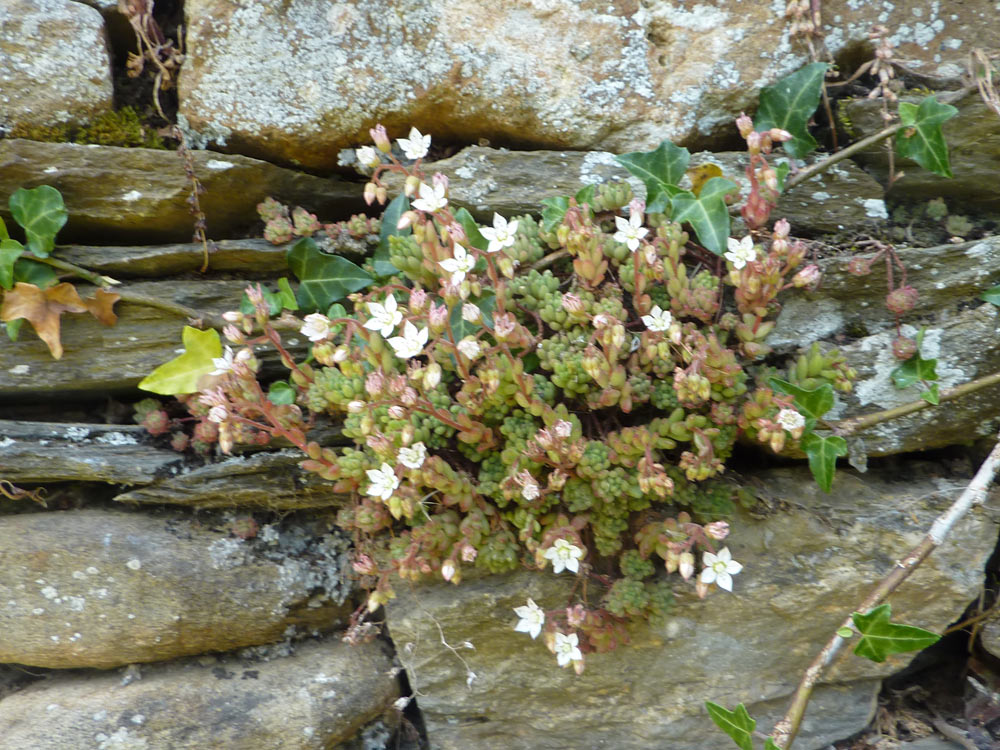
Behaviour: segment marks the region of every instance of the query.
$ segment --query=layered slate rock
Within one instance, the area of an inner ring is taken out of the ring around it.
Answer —
[[[347,542],[318,521],[312,526],[268,526],[252,539],[244,540],[189,516],[140,514],[97,510],[38,512],[0,518],[0,626],[5,634],[0,646],[0,661],[55,668],[97,667],[105,668],[268,643],[283,639],[299,625],[309,631],[333,628],[346,615],[344,601],[350,587],[342,576],[346,561]]]
[[[614,3],[514,0],[490,3],[436,0],[386,4],[264,1],[248,5],[234,0],[189,0],[186,6],[188,56],[179,77],[180,110],[195,131],[224,137],[229,146],[243,153],[314,168],[333,168],[338,149],[370,142],[367,130],[381,120],[394,136],[404,136],[412,124],[443,142],[472,143],[484,137],[496,145],[624,151],[652,148],[666,137],[685,145],[738,140],[732,119],[742,110],[754,110],[759,89],[809,62],[806,46],[788,39],[788,21],[770,4],[728,1],[687,6],[666,0]],[[929,7],[921,0],[904,0],[886,5],[853,2],[822,19],[825,44],[832,54],[867,46],[871,25],[881,22],[894,30],[895,56],[929,75],[953,76],[962,71],[969,46],[997,47],[993,5],[982,3]],[[246,81],[253,81],[254,96],[246,96]]]
[[[471,146],[452,157],[426,164],[423,170],[428,174],[439,172],[449,177],[449,199],[454,206],[466,208],[483,223],[491,224],[493,212],[509,215],[539,212],[542,199],[573,195],[586,185],[627,180],[637,196],[645,198],[645,186],[616,161],[612,153],[600,151],[582,152],[560,151],[512,151]],[[876,181],[851,162],[841,162],[822,174],[782,196],[772,216],[788,218],[797,237],[835,233],[887,217],[882,189]],[[746,175],[747,155],[735,152],[702,152],[691,155],[691,168],[711,164],[720,168],[724,176],[737,182],[745,199],[750,190]],[[397,191],[402,190],[402,180],[394,172],[385,175],[385,182]],[[776,165],[787,159],[777,154],[773,159]]]
[[[102,16],[97,10],[70,0],[6,0],[0,10],[0,130],[6,130],[15,125],[44,126],[66,123],[82,123],[112,108],[111,64]]]
[[[695,599],[690,586],[677,584],[678,604],[664,626],[631,628],[631,643],[607,655],[588,655],[582,677],[560,668],[542,643],[514,630],[517,618],[513,610],[531,596],[546,611],[565,606],[575,583],[571,575],[529,572],[464,581],[459,587],[442,582],[397,588],[397,598],[387,606],[387,623],[420,702],[432,749],[503,747],[511,750],[611,746],[627,750],[657,746],[691,750],[724,745],[725,738],[707,726],[703,702],[708,699],[729,707],[743,701],[765,731],[784,713],[792,689],[817,650],[902,554],[909,550],[967,482],[966,477],[949,477],[943,466],[913,461],[871,470],[865,477],[839,471],[831,495],[818,490],[805,467],[766,471],[754,483],[767,510],[756,518],[738,517],[726,544],[745,568],[735,579],[733,594],[714,590],[705,602]],[[956,526],[951,536],[892,597],[894,618],[939,632],[960,614],[982,585],[983,565],[993,552],[997,533],[993,522],[981,507]],[[816,750],[866,725],[879,679],[907,662],[909,655],[878,664],[854,657],[843,660],[820,687],[797,742],[806,750]],[[467,666],[441,644],[442,639],[455,646],[469,640],[475,648],[458,652],[475,676],[468,685]]]
[[[885,262],[879,261],[868,276],[856,277],[847,272],[848,257],[825,260],[822,287],[814,292],[788,292],[783,300],[784,306],[768,343],[779,351],[807,348],[813,341],[834,340],[859,375],[852,394],[836,394],[837,403],[828,416],[835,419],[872,413],[920,400],[920,388],[896,389],[890,374],[899,364],[890,351],[897,334],[894,320],[883,304],[887,288]],[[908,271],[907,282],[921,293],[914,309],[903,317],[902,334],[913,338],[925,327],[922,354],[925,359],[938,359],[937,370],[942,390],[1000,371],[1000,317],[996,306],[981,301],[980,294],[1000,281],[1000,237],[990,237],[972,242],[928,248],[901,248],[899,254]],[[1000,429],[1000,386],[993,386],[938,406],[874,426],[852,440],[856,453],[877,456],[946,446],[993,435]]]
[[[70,217],[58,240],[62,241],[98,242],[109,244],[187,242],[193,234],[193,218],[187,201],[192,189],[180,154],[164,150],[40,142],[17,139],[0,140],[0,195],[7,196],[20,187],[31,188],[45,183],[61,191]],[[193,151],[194,171],[205,189],[198,199],[207,218],[208,236],[217,239],[237,236],[258,221],[256,205],[269,196],[287,204],[300,205],[329,219],[346,218],[363,207],[360,185],[318,177],[282,168],[244,156]],[[0,206],[0,216],[11,226],[10,216],[5,199]]]
[[[982,212],[988,214],[995,220],[1000,219],[1000,192],[994,188],[1000,168],[1000,116],[983,102],[975,90],[951,104],[958,108],[958,114],[943,124],[942,130],[948,149],[952,178],[942,177],[922,168],[911,160],[895,157],[896,170],[905,172],[904,176],[893,184],[890,195],[893,199],[910,203],[943,198],[952,213]],[[850,134],[856,139],[861,139],[884,128],[878,102],[865,99],[841,101],[842,120],[850,125]],[[888,181],[889,163],[884,147],[877,145],[854,157],[884,184]],[[947,92],[936,96],[941,101],[950,101],[953,97]],[[905,97],[909,101],[918,104],[921,98]]]
[[[289,750],[326,750],[354,737],[362,727],[385,714],[399,694],[399,686],[384,645],[376,641],[354,647],[334,639],[297,645],[289,657],[256,663],[230,658],[216,662],[212,659],[144,668],[139,679],[130,681],[117,674],[63,674],[0,699],[0,735],[9,746],[46,750],[89,747],[170,750],[183,747],[220,748],[226,750],[257,750],[268,747]]]

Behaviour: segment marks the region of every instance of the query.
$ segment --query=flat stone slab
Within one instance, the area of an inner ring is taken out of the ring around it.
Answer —
[[[308,631],[334,628],[350,611],[343,602],[351,587],[342,576],[346,564],[347,541],[325,529],[270,526],[255,538],[245,540],[190,516],[141,514],[98,510],[78,510],[58,512],[38,512],[0,517],[0,627],[5,635],[0,643],[0,662],[55,668],[112,667],[276,642],[300,625]]]
[[[205,658],[185,663],[142,668],[141,679],[130,680],[112,672],[57,675],[0,700],[0,735],[7,746],[40,750],[111,749],[174,750],[181,748],[215,748],[219,750],[259,750],[266,747],[287,750],[326,750],[353,738],[365,725],[384,716],[400,693],[390,656],[380,641],[351,646],[335,638],[326,641],[300,643],[288,657],[253,663],[235,658]]]

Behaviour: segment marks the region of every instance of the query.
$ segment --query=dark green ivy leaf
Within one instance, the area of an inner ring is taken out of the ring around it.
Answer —
[[[754,125],[755,131],[765,131],[775,127],[788,131],[794,138],[781,144],[787,154],[796,158],[803,158],[816,148],[817,142],[809,132],[807,126],[819,103],[824,76],[828,67],[828,63],[813,63],[761,90],[758,110]]]
[[[816,420],[823,416],[833,406],[834,400],[833,389],[829,382],[810,390],[805,389],[791,383],[772,376],[768,381],[771,387],[780,392],[794,397],[797,410],[807,419],[807,430],[812,430]]]
[[[839,436],[820,436],[813,432],[803,435],[799,445],[807,455],[810,469],[818,485],[827,493],[831,492],[833,478],[835,473],[837,457],[848,455],[846,440]]]
[[[569,206],[569,198],[565,196],[546,198],[541,201],[542,207],[542,227],[545,232],[552,232],[561,223]]]
[[[306,237],[297,241],[288,251],[287,258],[290,269],[300,282],[296,298],[301,309],[305,312],[312,312],[326,309],[333,303],[372,284],[373,278],[361,268],[344,258],[323,253],[311,238]]]
[[[66,223],[68,216],[61,194],[55,187],[43,185],[32,189],[19,188],[11,195],[8,202],[13,218],[24,228],[27,241],[26,246],[28,251],[40,257],[47,257],[54,247],[55,236]]]
[[[459,209],[454,213],[454,217],[462,227],[468,240],[468,245],[476,248],[482,251],[486,251],[489,244],[488,240],[480,233],[478,224],[468,210],[463,207]]]
[[[949,161],[948,150],[941,127],[943,123],[957,115],[958,111],[954,106],[938,102],[935,96],[928,96],[921,101],[919,106],[908,102],[899,102],[898,113],[903,127],[896,133],[896,148],[899,155],[905,158],[911,158],[927,170],[944,177],[952,177]]]
[[[24,252],[24,247],[20,242],[8,238],[6,239],[0,239],[0,285],[5,289],[12,289],[14,282],[14,265]]]
[[[649,152],[632,152],[616,156],[615,159],[632,174],[640,179],[646,187],[646,212],[651,213],[665,212],[673,196],[683,192],[678,186],[685,175],[690,159],[690,152],[685,148],[677,146],[665,139],[656,150]]]
[[[688,223],[693,227],[701,244],[716,255],[722,255],[726,248],[730,230],[730,219],[725,197],[739,186],[727,178],[713,177],[706,182],[697,197],[691,192],[683,191],[673,196],[671,200],[673,220],[682,223]]]
[[[852,613],[852,620],[862,636],[853,653],[879,663],[884,662],[889,655],[921,650],[937,642],[941,636],[918,627],[894,623],[890,622],[891,606],[886,602],[864,614],[858,612]]]
[[[991,303],[1000,307],[1000,284],[985,291],[980,295],[980,299]]]

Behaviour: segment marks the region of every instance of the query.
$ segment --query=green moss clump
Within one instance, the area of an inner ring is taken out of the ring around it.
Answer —
[[[72,129],[70,125],[65,123],[53,125],[30,125],[19,123],[10,130],[8,136],[12,138],[17,138],[48,142],[66,142],[71,140]]]
[[[121,110],[105,112],[84,125],[76,126],[66,123],[45,126],[17,124],[9,131],[9,137],[27,139],[46,142],[70,142],[111,146],[152,148],[157,149],[169,149],[167,143],[152,129],[142,123],[139,116],[133,108],[124,106]]]

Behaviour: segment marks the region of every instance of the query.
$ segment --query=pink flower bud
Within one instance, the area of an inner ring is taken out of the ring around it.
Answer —
[[[461,549],[461,557],[464,562],[473,562],[476,558],[478,554],[478,550],[473,546],[467,542],[462,544]]]
[[[421,180],[415,175],[409,175],[406,179],[404,185],[404,194],[409,198],[411,198],[417,194]]]
[[[353,400],[348,403],[347,408],[348,413],[356,414],[364,410],[365,406],[365,402],[358,400]]]
[[[817,265],[811,264],[798,272],[793,278],[793,285],[798,288],[814,286],[820,280],[821,274]]]
[[[748,149],[751,153],[759,153],[762,146],[762,141],[761,134],[756,132],[751,132],[746,138]]]
[[[580,297],[572,293],[562,294],[562,307],[568,312],[572,314],[582,314],[584,311],[584,306]]]
[[[769,138],[775,142],[782,142],[790,140],[793,138],[792,134],[785,130],[778,128],[773,128],[768,131]]]
[[[239,345],[244,343],[245,339],[245,334],[233,325],[226,325],[223,330],[223,334],[231,343]]]
[[[911,286],[903,286],[895,289],[886,296],[886,306],[888,310],[896,315],[900,315],[912,310],[918,300],[919,294],[917,290]]]
[[[367,182],[364,188],[363,199],[367,205],[371,205],[375,201],[377,186],[372,182]]]
[[[243,313],[239,311],[227,311],[222,314],[222,318],[228,322],[235,324],[239,324],[243,321],[244,317]]]
[[[433,186],[435,189],[442,186],[444,190],[447,191],[449,185],[449,181],[447,176],[442,173],[438,172],[433,175],[432,180]]]
[[[790,232],[790,225],[787,219],[783,218],[775,222],[773,229],[773,235],[775,239],[787,239]]]
[[[385,378],[381,371],[375,370],[366,377],[365,387],[366,391],[370,396],[375,397],[379,396],[382,392],[385,386]]]
[[[416,213],[413,211],[405,211],[400,217],[397,223],[396,230],[403,230],[410,227],[416,217]],[[368,201],[369,205],[372,201]]]
[[[517,324],[513,315],[509,313],[496,313],[494,317],[495,332],[499,340],[504,340],[511,336],[517,328]]]
[[[893,341],[892,348],[893,354],[896,359],[903,361],[910,359],[917,353],[917,346],[915,340],[905,337],[899,336]]]
[[[744,113],[742,113],[735,121],[741,137],[745,139],[753,132],[753,126],[752,119]]]
[[[569,421],[563,420],[557,420],[553,426],[553,430],[556,436],[564,438],[570,437],[572,430],[572,425]]]
[[[391,150],[391,143],[388,137],[387,132],[384,126],[379,123],[376,127],[369,130],[370,135],[372,138],[374,143],[379,150],[385,153],[389,153]]]
[[[719,541],[724,540],[728,535],[730,530],[728,522],[723,521],[717,521],[707,524],[704,528],[705,534],[711,538]]]
[[[688,580],[694,573],[694,566],[695,560],[694,555],[690,552],[684,552],[680,554],[678,562],[678,571],[684,580]]]
[[[409,301],[409,308],[411,313],[419,313],[422,311],[427,300],[427,292],[420,288],[416,288],[411,291]]]
[[[432,362],[427,367],[424,373],[423,379],[423,383],[426,390],[432,390],[437,387],[441,380],[442,372],[442,367],[436,362]]]
[[[377,574],[378,570],[377,566],[372,558],[368,555],[364,554],[360,554],[352,563],[352,567],[355,572],[361,575],[373,575]]]
[[[429,309],[428,318],[429,325],[433,333],[440,333],[446,328],[448,317],[448,308],[444,305],[436,305],[432,302]]]
[[[462,307],[462,317],[466,322],[477,323],[481,318],[481,311],[477,305],[470,303],[464,303]]]
[[[454,577],[456,570],[454,562],[449,559],[442,564],[441,573],[444,580],[449,581]]]

